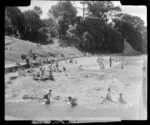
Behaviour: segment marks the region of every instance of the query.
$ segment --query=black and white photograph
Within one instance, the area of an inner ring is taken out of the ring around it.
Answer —
[[[74,122],[107,122],[127,120],[147,120],[147,53],[147,7],[143,5],[133,6],[135,5],[122,5],[120,1],[70,1],[66,0],[62,1],[58,0],[31,0],[30,6],[5,6],[5,35],[4,39],[5,47],[5,79],[4,86],[5,91],[4,96],[5,100],[4,105],[5,115],[5,121],[28,120],[35,121],[66,120]]]

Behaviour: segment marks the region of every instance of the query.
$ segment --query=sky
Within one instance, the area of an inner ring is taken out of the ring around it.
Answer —
[[[116,6],[120,6],[122,10],[122,12],[126,13],[131,15],[140,17],[144,22],[146,27],[147,25],[147,7],[145,6],[129,6],[121,5],[120,1],[113,1],[114,5]],[[48,17],[47,13],[48,15],[48,11],[52,5],[56,5],[58,1],[48,0],[31,0],[31,2],[30,6],[23,7],[19,7],[20,10],[23,11],[30,9],[33,9],[34,6],[39,6],[42,10],[43,14],[41,16],[42,20],[43,18],[47,18]],[[72,4],[78,7],[81,7],[82,9],[82,4],[80,4],[80,1],[76,1]],[[81,9],[77,9],[77,14],[78,16],[82,16],[82,11]]]

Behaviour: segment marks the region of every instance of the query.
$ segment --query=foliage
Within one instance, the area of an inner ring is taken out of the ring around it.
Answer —
[[[72,5],[70,1],[66,1],[62,2],[61,1],[59,2],[55,5],[51,7],[51,10],[50,8],[49,13],[51,13],[58,21],[58,31],[59,37],[61,37],[65,36],[68,29],[69,24],[71,24],[74,17],[76,16],[77,12],[75,7],[73,6]]]
[[[86,17],[83,21],[82,19],[80,23],[82,26],[82,33],[80,34],[84,34],[81,40],[81,47],[87,49],[85,50],[89,49],[91,51],[101,51],[118,52],[122,52],[123,50],[123,39],[120,33],[114,29],[107,25],[102,21],[98,18],[94,17]],[[86,44],[87,42],[87,46]]]
[[[93,36],[88,32],[84,32],[83,39],[83,40],[80,45],[82,49],[83,48],[85,50],[89,51],[94,48],[92,47],[95,47],[94,40]]]
[[[11,34],[20,35],[21,39],[24,33],[24,27],[25,29],[24,24],[25,20],[24,22],[24,17],[21,11],[16,7],[6,7],[5,10],[5,20],[8,25],[7,27],[5,24],[6,28],[5,30],[8,30],[5,32],[9,32],[9,34]]]
[[[77,12],[76,8],[72,5],[70,1],[65,1],[61,2],[62,1],[58,2],[55,6],[54,4],[49,11],[49,13],[52,13],[54,17],[59,18],[60,17],[64,17],[65,15],[65,20],[69,22],[67,23],[71,23],[72,19],[76,16]]]
[[[36,37],[38,36],[38,31],[42,26],[43,28],[44,24],[37,13],[32,10],[28,10],[23,13],[24,15],[26,24],[24,25],[26,25],[24,39],[27,39],[32,41],[35,42],[40,38]]]
[[[44,19],[42,20],[45,25],[45,26],[48,30],[48,35],[49,33],[50,37],[52,37],[52,38],[57,36],[57,25],[53,18],[46,18],[48,19]]]
[[[145,52],[146,50],[146,45],[147,47],[146,40],[145,42],[143,35],[144,37],[144,21],[140,18],[136,16],[132,16],[127,14],[120,14],[116,16],[121,17],[118,19],[114,19],[113,22],[115,23],[114,28],[118,30],[118,31],[122,33],[122,35],[130,44],[134,49],[141,52]],[[145,33],[146,35],[146,32]]]
[[[87,9],[88,9],[89,16],[97,17],[102,20],[106,23],[107,23],[108,19],[108,15],[111,15],[112,13],[121,11],[121,8],[117,6],[114,6],[112,2],[110,1],[86,1],[88,2],[84,2],[88,5]]]
[[[42,15],[42,11],[40,7],[36,6],[34,6],[33,11],[39,15],[39,16]]]
[[[68,28],[68,22],[63,18],[64,19],[59,19],[58,24],[58,33],[60,38],[66,35]]]
[[[7,35],[11,35],[12,34],[12,30],[13,28],[11,23],[11,19],[8,17],[7,12],[5,9],[5,34]]]

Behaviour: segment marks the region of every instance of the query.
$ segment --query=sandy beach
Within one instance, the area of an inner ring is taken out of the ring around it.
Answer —
[[[119,119],[130,120],[134,120],[139,119],[139,111],[140,99],[141,93],[138,91],[142,91],[143,79],[143,67],[146,56],[122,56],[124,57],[116,56],[115,59],[120,59],[126,63],[127,61],[127,66],[124,66],[123,72],[121,69],[121,61],[113,61],[111,69],[109,66],[109,56],[103,56],[105,66],[105,70],[100,70],[99,66],[97,62],[97,56],[92,57],[85,57],[73,59],[79,63],[69,63],[65,61],[59,62],[60,68],[64,66],[66,67],[66,73],[64,72],[59,73],[55,72],[53,73],[55,81],[48,80],[46,81],[37,81],[33,80],[31,75],[21,76],[14,80],[10,81],[10,77],[14,76],[18,76],[18,72],[5,74],[5,116],[8,116],[4,119],[8,120],[12,118],[14,119],[18,117],[21,119],[51,119],[54,117],[64,119],[71,117],[71,118],[76,119],[86,117],[98,117],[105,118],[114,117]],[[35,100],[23,100],[23,95],[29,95],[35,97],[42,98],[46,92],[47,93],[49,89],[52,89],[52,105],[45,105],[43,102]],[[106,96],[107,90],[110,86],[111,90],[111,95],[113,99],[118,103],[116,104],[110,102],[101,104],[103,98]],[[77,99],[78,106],[72,108],[65,101],[68,96],[71,96]],[[123,93],[125,99],[127,103],[126,105],[123,105],[118,102],[119,93]],[[83,65],[83,70],[79,70],[79,65]],[[43,66],[48,70],[48,65]],[[59,96],[59,99],[55,98]]]

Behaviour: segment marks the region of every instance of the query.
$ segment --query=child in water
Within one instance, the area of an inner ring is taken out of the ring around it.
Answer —
[[[43,99],[47,99],[46,100],[45,104],[50,104],[50,99],[52,90],[50,89],[48,93],[45,95],[44,95]]]

